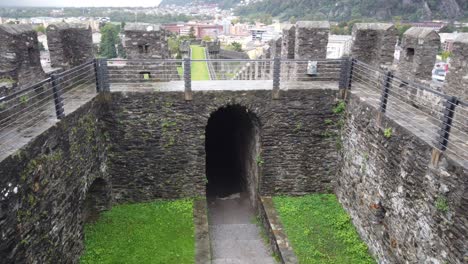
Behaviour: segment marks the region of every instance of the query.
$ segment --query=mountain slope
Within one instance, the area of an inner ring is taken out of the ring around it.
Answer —
[[[455,19],[464,17],[468,18],[468,0],[286,0],[260,0],[254,1],[250,0],[251,4],[237,8],[236,10],[239,15],[254,15],[264,13],[286,20],[293,16],[299,19],[325,19],[342,21],[354,19],[371,18],[379,20],[389,20],[396,16],[415,21],[419,20],[438,19]],[[221,8],[228,8],[235,7],[241,0],[200,0],[196,1],[186,0],[163,0],[162,5],[171,4],[185,5],[193,2],[212,3],[218,3]]]
[[[436,19],[434,18],[451,19],[459,18],[467,15],[468,5],[466,0],[291,0],[287,1],[281,0],[266,0],[239,8],[238,12],[242,15],[247,15],[257,13],[266,13],[286,19],[293,16],[297,18],[310,19],[316,19],[345,20],[365,18],[374,18],[380,20],[387,20],[397,16],[411,20]]]

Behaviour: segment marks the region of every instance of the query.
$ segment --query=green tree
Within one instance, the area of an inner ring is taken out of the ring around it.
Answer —
[[[46,33],[46,29],[43,25],[39,25],[34,28],[36,32],[40,32],[45,34]]]
[[[452,53],[449,51],[442,51],[440,55],[441,55],[441,59],[444,61],[447,61],[448,58],[452,57]]]
[[[202,40],[206,42],[211,42],[212,40],[213,39],[209,36],[207,35],[203,37]]]
[[[99,55],[103,57],[110,58],[116,58],[117,56],[117,50],[116,46],[121,42],[120,40],[119,33],[119,29],[118,27],[113,25],[113,24],[108,23],[102,27],[101,30],[101,41],[99,49]]]
[[[410,28],[411,28],[411,25],[407,25],[397,24],[394,26],[397,28],[399,36],[400,41],[401,41],[405,32]]]
[[[193,26],[191,26],[189,32],[189,37],[190,39],[194,39],[196,38],[195,34],[195,30]]]
[[[239,52],[243,52],[242,45],[240,43],[236,42],[232,42],[230,46],[232,47],[232,50]]]
[[[441,33],[453,33],[455,31],[455,27],[453,25],[449,24],[450,25],[447,25],[440,29],[442,30],[438,31]]]
[[[271,25],[273,22],[273,17],[269,14],[263,14],[262,16],[261,14],[259,21],[264,24],[267,25]]]
[[[289,22],[292,24],[296,24],[297,20],[298,19],[294,16],[292,16],[289,18]]]

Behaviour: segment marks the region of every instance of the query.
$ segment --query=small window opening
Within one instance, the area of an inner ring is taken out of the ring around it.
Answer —
[[[147,53],[149,52],[149,46],[147,43],[144,47],[144,52]]]
[[[406,51],[406,60],[409,62],[413,62],[414,57],[415,53],[415,52],[414,48],[407,48]]]
[[[140,72],[140,74],[141,78],[145,80],[149,80],[151,77],[151,73],[149,72]]]
[[[138,45],[139,52],[140,54],[144,53],[144,46],[142,45]]]

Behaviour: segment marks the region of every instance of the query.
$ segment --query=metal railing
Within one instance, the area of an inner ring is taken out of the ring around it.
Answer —
[[[237,87],[255,89],[271,89],[273,99],[280,98],[280,89],[295,88],[294,84],[303,83],[305,88],[310,87],[312,82],[324,82],[331,83],[343,91],[353,91],[365,97],[378,108],[382,115],[387,115],[411,130],[439,151],[455,155],[468,163],[468,103],[418,83],[408,81],[393,74],[353,59],[321,60],[289,60],[276,58],[264,60],[237,60],[217,59],[195,60],[151,60],[97,59],[58,74],[52,75],[48,78],[28,87],[24,87],[0,99],[0,149],[2,157],[22,145],[49,125],[58,121],[94,96],[99,92],[123,90],[127,91],[147,89],[162,91],[184,91],[186,100],[193,100],[192,91],[204,87],[228,90]],[[316,87],[322,87],[322,83],[317,83]]]
[[[352,59],[350,62],[348,83],[344,85],[358,93],[376,106],[382,114],[388,116],[417,135],[428,143],[436,150],[440,152],[446,152],[454,155],[464,163],[468,162],[468,104],[455,97],[447,95],[418,83],[409,81],[395,75],[390,71],[381,70],[359,61]]]
[[[32,138],[74,111],[86,101],[94,97],[99,92],[101,87],[104,88],[104,81],[101,73],[98,71],[100,60],[94,60],[69,70],[57,74],[53,74],[48,78],[28,87],[18,87],[16,91],[0,98],[0,158],[3,158],[13,152]]]

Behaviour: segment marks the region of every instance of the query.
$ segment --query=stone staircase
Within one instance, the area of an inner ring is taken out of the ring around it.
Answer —
[[[246,194],[239,197],[224,200],[217,198],[208,199],[208,203],[209,224],[212,252],[212,264],[273,264],[277,263],[272,256],[261,236],[261,230],[255,222],[255,214],[253,209]]]

